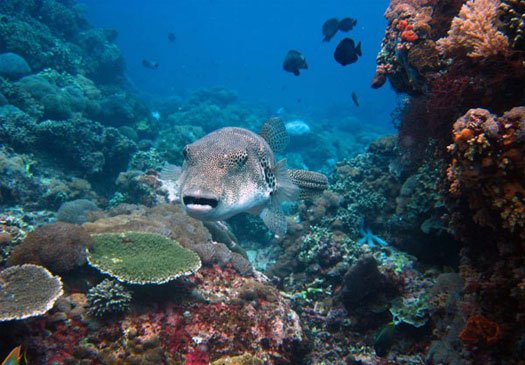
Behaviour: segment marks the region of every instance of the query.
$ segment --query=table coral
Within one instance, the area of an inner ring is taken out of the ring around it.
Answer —
[[[199,256],[194,252],[184,248],[177,242],[161,235],[144,232],[130,232],[93,234],[94,243],[88,254],[88,261],[90,265],[107,274],[123,282],[135,284],[162,284],[180,277],[195,273],[202,266]]]
[[[52,275],[48,270],[41,266],[30,264],[24,264],[10,267],[0,272],[0,322],[27,318],[41,315],[47,312],[51,309],[58,298],[63,295],[62,282],[60,277]]]

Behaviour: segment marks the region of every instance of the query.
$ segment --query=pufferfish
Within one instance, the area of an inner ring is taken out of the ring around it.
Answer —
[[[284,124],[280,118],[272,118],[265,122],[259,135],[245,128],[228,127],[217,130],[192,143],[183,148],[184,162],[181,169],[168,165],[161,174],[161,180],[166,188],[172,192],[170,200],[180,200],[189,216],[204,221],[222,221],[240,213],[246,212],[260,216],[267,227],[276,235],[283,236],[287,229],[287,221],[282,209],[282,202],[308,198],[320,193],[328,187],[328,181],[325,175],[313,171],[286,169],[286,159],[276,162],[275,153],[283,151],[290,140]]]

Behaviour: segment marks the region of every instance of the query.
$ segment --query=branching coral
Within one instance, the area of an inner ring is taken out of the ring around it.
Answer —
[[[94,287],[90,289],[87,295],[88,303],[89,307],[88,312],[94,316],[101,317],[127,312],[132,298],[131,294],[124,286],[113,280],[105,279]]]
[[[453,19],[448,36],[437,41],[438,49],[444,54],[450,55],[456,52],[465,53],[470,58],[478,60],[482,60],[500,54],[504,55],[507,54],[509,45],[507,37],[501,32],[497,28],[495,24],[498,16],[498,8],[500,4],[500,0],[469,0],[461,9],[459,15]]]

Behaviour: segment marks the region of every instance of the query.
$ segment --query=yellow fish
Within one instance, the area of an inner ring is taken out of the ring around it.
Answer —
[[[21,353],[21,346],[18,346],[13,349],[5,359],[2,363],[2,365],[18,365],[20,364],[20,360],[22,356]]]

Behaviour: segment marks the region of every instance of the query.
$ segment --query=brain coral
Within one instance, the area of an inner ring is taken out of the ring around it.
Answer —
[[[182,276],[189,275],[197,271],[202,266],[199,256],[194,252],[184,248],[175,241],[161,235],[144,232],[124,232],[122,233],[105,233],[93,235],[94,245],[89,251],[88,260],[91,265],[101,271],[123,282],[138,284],[162,284]]]
[[[58,276],[54,276],[47,270],[41,266],[29,264],[10,267],[0,272],[0,322],[18,319],[23,319],[44,314],[53,307],[54,303],[63,293],[61,280]]]

